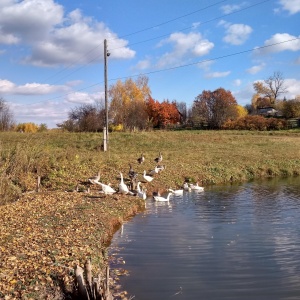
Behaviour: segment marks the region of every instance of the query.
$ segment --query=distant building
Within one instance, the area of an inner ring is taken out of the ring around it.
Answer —
[[[259,115],[266,116],[279,116],[279,111],[275,109],[272,107],[265,107],[263,108],[257,108],[257,112]]]

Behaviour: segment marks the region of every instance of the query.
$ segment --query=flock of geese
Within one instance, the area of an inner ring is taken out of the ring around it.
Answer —
[[[147,199],[146,189],[141,188],[141,181],[138,180],[138,173],[134,171],[134,170],[131,164],[129,164],[129,170],[128,175],[131,183],[136,182],[136,189],[129,189],[128,185],[124,181],[123,175],[120,171],[120,182],[118,186],[118,191],[109,184],[105,184],[100,181],[100,170],[96,176],[88,178],[89,183],[93,184],[100,185],[102,190],[101,192],[107,195],[111,195],[117,193],[136,196],[145,200]],[[171,195],[178,196],[182,196],[184,191],[204,191],[204,188],[198,185],[198,183],[194,184],[191,184],[187,182],[184,182],[182,189],[174,190],[170,188],[166,197],[161,196],[158,192],[154,192],[152,196],[154,201],[163,202],[169,202]],[[147,182],[151,182],[154,180],[154,176],[165,170],[165,166],[160,164],[164,160],[160,151],[159,154],[154,160],[156,164],[153,170],[152,170],[147,173],[145,169],[143,172],[143,179]],[[138,164],[142,164],[146,161],[143,152],[137,160]]]

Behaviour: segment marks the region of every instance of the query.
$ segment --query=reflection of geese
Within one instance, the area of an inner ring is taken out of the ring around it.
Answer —
[[[192,184],[190,184],[190,186],[191,190],[198,191],[204,191],[204,187],[199,186],[197,182],[196,185]]]
[[[103,193],[109,195],[116,193],[116,190],[115,190],[109,185],[104,184],[98,181],[96,181],[94,182],[102,187],[102,189]]]
[[[128,194],[129,192],[128,186],[124,183],[123,176],[121,172],[120,171],[121,182],[120,180],[119,188],[119,192],[123,194]]]
[[[182,189],[178,190],[169,189],[167,190],[176,196],[180,196],[183,195],[183,190]]]
[[[139,164],[142,164],[145,160],[145,156],[144,158],[143,152],[141,155],[137,160]]]
[[[162,159],[162,155],[161,152],[159,152],[159,156],[153,160],[157,163],[161,162],[163,158]]]
[[[100,179],[100,171],[99,171],[96,176],[91,176],[93,177],[88,178],[88,181],[93,184],[95,184],[95,181],[99,181]]]
[[[171,192],[169,193],[168,194],[166,198],[161,196],[153,196],[153,198],[155,201],[162,202],[169,202],[170,195],[172,194]]]
[[[154,177],[147,175],[146,174],[146,170],[144,170],[143,177],[147,182],[151,182],[154,178]]]

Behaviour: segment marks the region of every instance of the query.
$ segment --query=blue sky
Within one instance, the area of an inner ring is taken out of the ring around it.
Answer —
[[[85,0],[0,0],[0,96],[9,104],[17,123],[23,122],[46,123],[50,129],[67,119],[70,110],[81,105],[104,101],[104,87],[103,40],[107,40],[108,49],[111,54],[108,58],[108,85],[114,84],[117,79],[125,80],[130,77],[136,79],[139,74],[149,77],[149,85],[154,99],[160,101],[166,100],[184,102],[190,107],[197,95],[201,94],[203,90],[214,90],[221,87],[231,91],[240,105],[249,104],[254,93],[253,82],[267,78],[279,70],[285,79],[288,100],[300,94],[300,0],[250,0],[242,1],[154,0],[150,1],[130,0],[99,1]]]

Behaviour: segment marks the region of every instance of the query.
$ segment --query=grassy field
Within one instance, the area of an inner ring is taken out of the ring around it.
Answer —
[[[11,299],[62,299],[62,287],[71,292],[74,264],[82,264],[87,257],[91,258],[96,270],[101,270],[105,261],[105,248],[116,226],[129,216],[143,208],[143,202],[135,197],[122,195],[106,196],[99,194],[99,186],[91,186],[90,193],[85,193],[88,177],[95,175],[100,170],[102,182],[118,187],[120,171],[127,179],[130,162],[141,180],[143,170],[151,170],[155,167],[154,159],[161,150],[163,157],[162,163],[167,168],[150,183],[142,183],[150,195],[153,190],[163,192],[167,189],[181,187],[184,181],[197,182],[204,186],[229,182],[239,182],[257,178],[276,176],[294,176],[300,174],[300,131],[259,132],[231,131],[162,131],[131,133],[111,133],[109,137],[109,152],[99,151],[103,135],[94,133],[64,133],[56,131],[44,133],[29,134],[19,133],[0,133],[0,201],[1,205],[0,252],[0,298],[11,294]],[[37,176],[41,176],[41,188],[39,192],[35,192]],[[145,157],[145,163],[140,166],[136,161],[142,152]],[[77,185],[79,192],[74,191]]]

